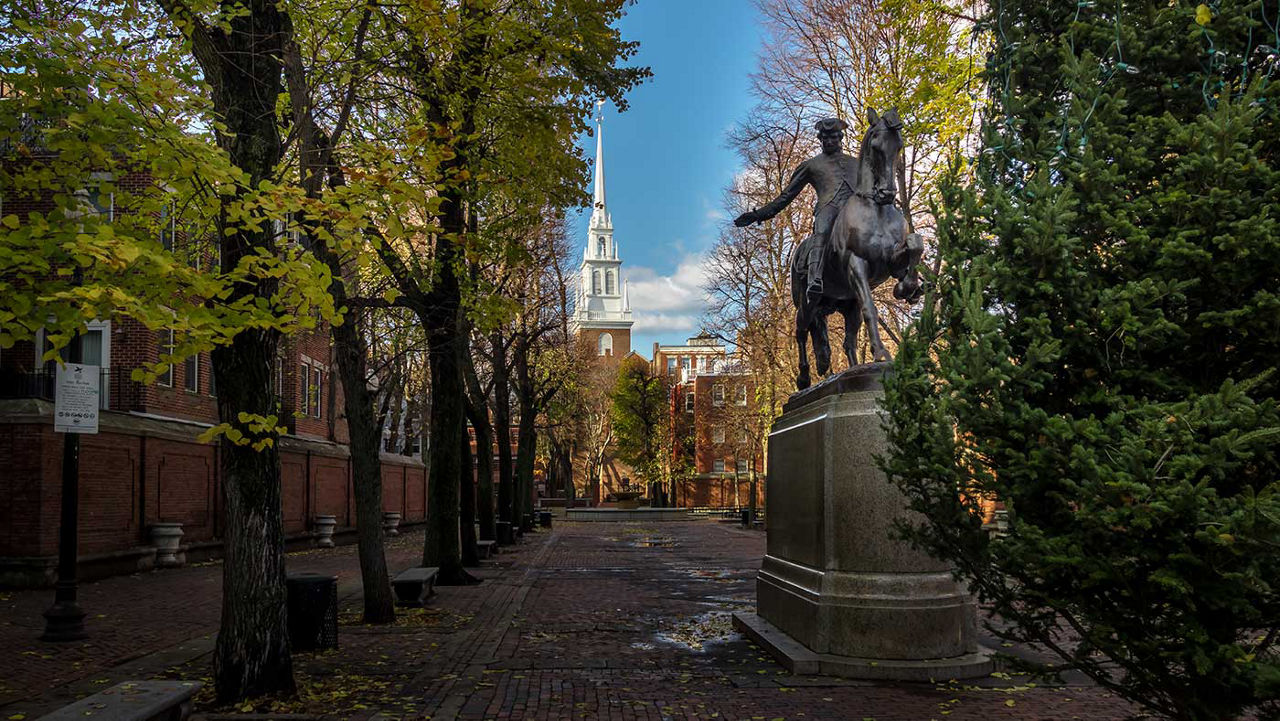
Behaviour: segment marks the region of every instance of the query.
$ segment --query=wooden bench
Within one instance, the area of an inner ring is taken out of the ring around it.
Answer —
[[[397,597],[397,602],[399,606],[416,607],[422,607],[426,599],[434,593],[434,584],[438,571],[438,567],[412,567],[401,572],[393,579],[392,584]]]
[[[492,557],[498,550],[496,540],[476,540],[477,554],[480,558],[487,559]]]
[[[95,721],[184,721],[190,713],[193,695],[202,687],[198,681],[127,681],[63,707],[43,717],[41,721],[84,721],[89,718]]]

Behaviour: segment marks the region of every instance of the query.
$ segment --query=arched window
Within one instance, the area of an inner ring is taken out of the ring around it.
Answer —
[[[613,295],[616,293],[615,282],[615,276],[613,271],[606,271],[606,295]]]
[[[601,287],[600,272],[597,270],[592,272],[592,295],[601,295]]]
[[[602,258],[606,258],[606,240],[605,236],[598,236],[598,252],[597,257]]]
[[[603,356],[611,356],[613,351],[613,343],[611,334],[605,333],[600,334],[598,341],[598,355]]]

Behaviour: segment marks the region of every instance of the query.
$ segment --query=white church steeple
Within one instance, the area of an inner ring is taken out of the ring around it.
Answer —
[[[602,117],[597,116],[596,151],[592,208],[580,274],[576,308],[571,323],[577,333],[587,330],[595,331],[599,341],[599,354],[621,356],[630,351],[630,331],[632,320],[626,282],[621,276],[621,263],[614,238],[614,226],[607,206],[602,129]],[[621,347],[614,335],[625,337],[625,346]],[[604,101],[599,101],[597,105],[598,113]]]

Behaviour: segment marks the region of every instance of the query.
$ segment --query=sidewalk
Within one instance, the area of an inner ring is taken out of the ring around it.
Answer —
[[[731,629],[729,613],[754,604],[754,576],[764,549],[764,534],[708,521],[683,523],[571,524],[559,521],[554,531],[533,534],[475,572],[486,580],[478,586],[440,588],[429,609],[401,613],[394,627],[359,626],[358,597],[344,599],[339,650],[295,656],[300,692],[296,699],[267,700],[237,709],[211,709],[207,693],[196,711],[212,719],[246,715],[373,719],[876,719],[1124,719],[1135,710],[1100,689],[1084,683],[1047,688],[1004,676],[963,684],[886,684],[792,676]],[[90,614],[106,611],[109,618],[95,621],[79,675],[84,680],[133,651],[134,656],[189,637],[211,634],[216,623],[219,568],[209,566],[97,583],[83,595]],[[23,593],[0,604],[6,623],[0,635],[0,679],[28,698],[41,686],[44,696],[0,707],[0,720],[21,713],[32,719],[61,696],[22,663],[28,657],[7,648],[15,606],[43,610]],[[290,557],[290,568],[325,569],[350,583],[355,573],[354,547]],[[173,664],[151,663],[153,676],[207,678],[209,641],[175,654]],[[393,569],[413,564],[421,537],[397,540],[389,554]],[[24,642],[47,654],[51,647],[28,640],[40,629],[35,621]]]

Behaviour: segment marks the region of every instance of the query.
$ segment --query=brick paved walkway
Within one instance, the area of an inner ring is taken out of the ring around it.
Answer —
[[[475,572],[486,580],[478,586],[441,588],[429,609],[403,614],[393,627],[359,626],[357,598],[344,601],[340,650],[296,656],[300,691],[297,699],[266,700],[242,709],[198,709],[211,718],[246,713],[385,720],[398,719],[864,719],[1123,719],[1135,710],[1086,683],[1045,688],[1004,676],[963,684],[884,684],[792,676],[731,629],[729,613],[754,603],[754,578],[764,546],[763,534],[709,521],[685,523],[558,524],[554,531],[535,534]],[[105,608],[113,592],[121,630],[94,634],[107,649],[127,649],[129,623],[146,625],[147,649],[180,635],[184,623],[206,634],[216,614],[217,568],[199,568],[103,582],[97,607],[85,596],[90,609]],[[348,579],[354,572],[354,549],[338,549],[290,559],[290,563],[335,571]],[[33,675],[21,668],[23,656],[0,645],[0,678],[30,694]],[[47,709],[55,693],[0,708],[0,719]],[[156,673],[187,678],[207,676],[207,655]],[[0,644],[11,638],[12,608],[29,604],[23,593],[4,602]],[[201,583],[198,603],[160,600],[165,591]],[[391,552],[393,569],[410,564],[417,549],[415,536]],[[86,649],[86,665],[120,652],[96,653]],[[182,608],[186,620],[163,617]]]

